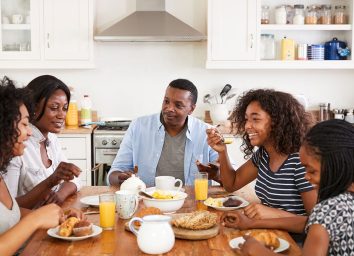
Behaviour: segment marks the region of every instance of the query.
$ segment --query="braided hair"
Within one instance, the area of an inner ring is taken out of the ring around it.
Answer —
[[[20,133],[17,127],[17,125],[20,121],[21,118],[20,107],[24,103],[31,114],[32,107],[27,90],[20,88],[16,88],[14,84],[10,79],[5,76],[0,82],[0,174],[6,173],[6,168],[13,156],[13,149],[18,137]]]
[[[232,124],[232,129],[238,134],[242,134],[243,140],[241,147],[247,160],[253,153],[254,146],[251,145],[249,138],[245,130],[246,121],[245,116],[246,110],[249,104],[253,102],[258,102],[263,110],[271,117],[271,127],[270,136],[273,140],[275,149],[278,153],[289,154],[299,151],[302,141],[312,122],[310,114],[306,113],[304,107],[290,94],[283,92],[270,89],[259,89],[255,90],[251,90],[246,92],[237,99],[237,103],[232,113],[229,118]]]
[[[342,120],[333,119],[319,123],[312,128],[306,136],[304,140],[304,144],[311,153],[321,161],[321,171],[318,200],[322,201],[331,197],[336,196],[346,191],[354,181],[354,126],[347,122]]]

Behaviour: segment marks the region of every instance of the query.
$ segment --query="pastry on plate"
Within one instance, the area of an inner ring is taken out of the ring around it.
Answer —
[[[256,239],[256,240],[260,242],[270,249],[273,250],[277,249],[280,245],[280,242],[277,235],[273,232],[269,231],[254,230],[249,233],[249,235]]]
[[[92,227],[92,223],[86,220],[81,220],[74,225],[73,230],[73,235],[77,237],[91,235],[93,231]]]
[[[68,237],[72,235],[74,225],[78,222],[79,222],[79,219],[75,217],[70,217],[67,219],[60,225],[59,230],[59,235],[64,237]]]
[[[217,224],[217,214],[209,212],[210,211],[196,211],[176,218],[172,220],[172,224],[176,227],[194,230],[199,230],[208,229],[212,227]]]

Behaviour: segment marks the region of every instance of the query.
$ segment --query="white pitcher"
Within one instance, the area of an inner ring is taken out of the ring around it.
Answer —
[[[175,237],[174,233],[170,224],[171,217],[163,215],[148,215],[142,218],[136,217],[132,218],[129,223],[129,228],[137,237],[138,248],[145,253],[150,254],[160,254],[165,253],[169,251],[173,248],[175,241]],[[140,229],[137,231],[135,228],[134,224],[136,221],[141,223]]]

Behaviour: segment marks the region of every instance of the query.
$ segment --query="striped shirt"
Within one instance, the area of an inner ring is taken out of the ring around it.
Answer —
[[[298,153],[291,153],[288,157],[276,172],[272,172],[269,166],[269,156],[264,147],[260,147],[252,156],[252,162],[258,169],[258,174],[255,189],[257,195],[263,204],[275,208],[281,209],[299,215],[307,215],[302,200],[301,193],[309,191],[313,189],[312,185],[304,178],[305,173],[305,169],[301,164]]]

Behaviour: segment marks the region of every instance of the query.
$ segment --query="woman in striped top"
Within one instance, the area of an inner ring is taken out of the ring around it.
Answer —
[[[222,141],[222,136],[216,129],[212,128],[207,130],[209,145],[219,153],[220,171],[220,178],[225,189],[231,192],[239,189],[256,179],[255,191],[262,204],[252,203],[244,209],[244,213],[250,218],[260,219],[286,217],[309,214],[316,202],[316,193],[310,183],[304,179],[305,170],[300,161],[298,152],[302,141],[310,125],[310,119],[303,107],[296,99],[289,94],[279,91],[258,89],[249,91],[239,98],[236,106],[230,118],[236,133],[243,136],[242,148],[248,161],[235,171],[229,160],[226,147]]]

